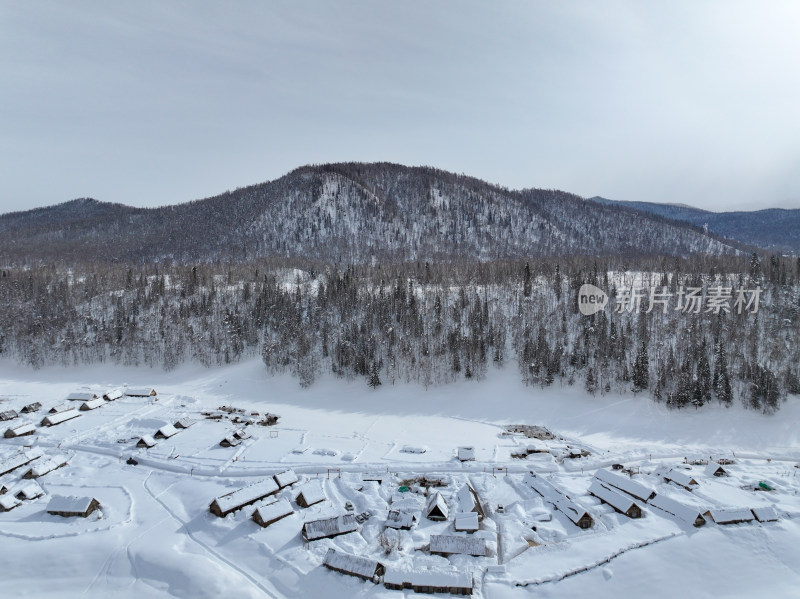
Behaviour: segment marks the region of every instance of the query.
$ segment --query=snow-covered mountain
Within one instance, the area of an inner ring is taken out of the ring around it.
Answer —
[[[145,210],[83,198],[51,207],[0,216],[0,251],[12,264],[37,260],[139,262],[165,259],[242,261],[262,257],[311,259],[316,261],[364,263],[373,260],[486,260],[569,255],[665,255],[722,254],[735,252],[742,244],[703,233],[702,228],[610,205],[602,205],[563,191],[536,189],[512,191],[474,178],[425,167],[408,167],[386,163],[345,163],[300,167],[280,179],[184,204]]]

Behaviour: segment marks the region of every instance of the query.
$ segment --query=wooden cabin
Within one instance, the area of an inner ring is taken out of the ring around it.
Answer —
[[[487,551],[486,542],[483,538],[471,536],[431,535],[430,540],[430,553],[446,556],[453,554],[459,554],[475,556],[487,556]]]
[[[344,534],[357,531],[358,525],[353,514],[345,514],[339,516],[312,521],[304,523],[302,530],[303,539],[307,542],[323,538],[330,538]]]
[[[57,425],[80,416],[79,410],[72,409],[67,410],[46,416],[41,422],[41,426],[47,426],[49,427]]]
[[[262,527],[266,527],[294,513],[293,509],[289,502],[286,498],[282,498],[271,503],[261,506],[255,510],[252,517],[254,521]]]
[[[449,516],[449,509],[445,500],[439,491],[435,491],[428,499],[425,511],[425,516],[429,519],[435,521],[446,521]]]
[[[99,501],[92,497],[62,496],[56,496],[52,497],[47,507],[47,513],[64,517],[81,517],[85,518],[101,507]]]
[[[627,516],[633,519],[641,518],[643,514],[642,508],[628,496],[617,490],[613,487],[595,478],[592,481],[589,488],[589,493],[600,499],[604,503],[610,505],[614,510]]]
[[[329,548],[323,561],[323,566],[334,571],[364,579],[365,580],[374,580],[383,575],[385,568],[380,562],[366,557],[352,555],[332,548]]]
[[[321,481],[317,480],[312,480],[304,485],[297,496],[296,501],[298,505],[304,508],[307,508],[323,501],[327,498],[322,487]]]
[[[150,435],[143,435],[139,440],[135,447],[148,449],[154,447],[157,443],[154,438]]]
[[[278,492],[278,486],[272,478],[270,478],[215,498],[209,506],[209,510],[214,514],[220,517],[224,517],[244,507],[254,503]]]
[[[473,593],[474,583],[471,573],[451,570],[428,570],[410,571],[390,566],[386,570],[384,576],[384,585],[387,589],[396,590],[410,589],[417,593],[446,593],[465,596]]]
[[[5,431],[4,436],[6,438],[14,438],[31,435],[35,433],[35,426],[31,423],[25,424],[10,428]]]
[[[37,411],[41,409],[42,405],[40,402],[34,402],[30,404],[28,404],[22,408],[21,412],[24,413],[32,413]]]

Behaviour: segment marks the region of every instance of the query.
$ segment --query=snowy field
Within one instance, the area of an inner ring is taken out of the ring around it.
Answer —
[[[702,597],[797,597],[800,586],[800,418],[800,398],[791,395],[776,416],[708,406],[699,411],[671,412],[641,396],[588,396],[579,389],[555,386],[545,390],[523,387],[515,372],[493,372],[481,383],[459,383],[427,390],[409,385],[370,390],[363,381],[323,380],[303,391],[291,377],[269,378],[258,360],[214,371],[188,366],[171,373],[103,366],[33,371],[0,362],[0,412],[15,410],[20,416],[1,424],[3,431],[32,422],[35,434],[0,440],[0,465],[23,455],[36,460],[0,476],[1,498],[10,498],[35,481],[43,494],[0,512],[0,556],[3,597],[255,597],[412,597],[416,591],[386,589],[384,581],[424,574],[432,581],[466,573],[476,597]],[[55,426],[39,426],[50,410],[76,391],[102,393],[125,386],[155,388],[156,397],[121,397]],[[617,492],[641,508],[643,518],[629,518],[588,492],[598,468],[655,491],[649,502]],[[291,469],[299,481],[220,519],[208,510],[213,499]],[[330,548],[381,563],[376,580],[363,580],[321,566]],[[357,515],[356,531],[305,543],[301,533],[304,523],[347,514]],[[55,496],[91,497],[101,506],[86,518],[51,515],[46,510]],[[483,517],[476,532],[454,531],[455,515],[469,510],[465,485],[474,489]],[[463,537],[464,545],[479,546],[484,555],[431,553],[436,535]],[[264,528],[252,520],[254,510],[286,497],[292,513]],[[148,448],[137,448],[137,441],[186,417],[196,422]],[[591,526],[581,529],[568,516],[558,497],[567,497],[591,518]],[[557,438],[541,440],[508,430],[509,424],[545,426]],[[389,510],[415,515],[410,531],[385,528]],[[445,503],[445,521],[426,518],[430,497],[438,491]],[[704,464],[686,465],[685,460],[723,459],[726,476],[713,476]],[[704,517],[700,527],[657,506],[666,503]],[[31,480],[21,478],[37,462],[65,465]],[[298,494],[320,492],[324,500],[305,508],[296,503]],[[671,468],[695,482],[687,489],[666,480]],[[233,447],[220,447],[221,440],[244,428],[246,437]],[[750,515],[747,522],[719,524],[725,514]],[[476,459],[460,462],[456,449],[471,446]],[[267,412],[281,417],[273,427],[256,424]],[[751,512],[773,513],[778,520],[758,522]],[[558,498],[536,490],[537,481],[545,481]],[[21,414],[23,406],[40,401],[39,411]],[[623,464],[628,475],[612,469]]]

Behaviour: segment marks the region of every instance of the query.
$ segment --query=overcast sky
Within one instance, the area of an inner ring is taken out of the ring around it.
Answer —
[[[474,176],[512,188],[543,187],[622,200],[678,202],[713,210],[800,206],[800,1],[645,2],[581,1],[265,1],[0,1],[0,212],[26,209],[84,197],[139,206],[179,203],[276,178],[303,164],[358,160],[433,166]]]

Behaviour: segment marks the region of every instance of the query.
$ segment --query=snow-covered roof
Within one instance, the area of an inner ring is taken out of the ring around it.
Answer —
[[[385,526],[397,529],[406,528],[411,528],[415,517],[413,512],[394,510],[390,510],[387,515]]]
[[[671,481],[687,488],[691,485],[697,485],[697,483],[691,475],[684,471],[672,468],[663,476],[667,481]]]
[[[752,511],[756,519],[760,522],[764,522],[775,521],[779,519],[778,513],[776,511],[772,506],[761,506],[752,508]]]
[[[9,494],[4,495],[0,496],[0,508],[6,511],[10,510],[19,505],[22,502],[13,495]]]
[[[716,476],[719,472],[723,475],[728,473],[727,469],[717,463],[711,462],[705,469],[705,474],[708,476]]]
[[[154,388],[146,387],[148,388],[127,388],[125,391],[125,395],[131,397],[145,397],[155,395],[157,394]]]
[[[742,522],[749,522],[753,520],[754,516],[750,509],[744,508],[713,508],[707,511],[715,523],[720,524],[724,524]]]
[[[74,392],[67,395],[67,400],[72,401],[89,401],[97,398],[96,394],[92,392]]]
[[[32,500],[44,494],[44,491],[38,483],[34,481],[30,481],[17,489],[13,494],[19,499],[23,499]]]
[[[296,473],[290,469],[273,475],[273,477],[280,488],[283,488],[299,481]]]
[[[252,435],[244,428],[235,431],[231,434],[236,438],[242,440],[247,439],[252,437]]]
[[[608,470],[600,469],[595,472],[594,477],[599,480],[625,492],[638,499],[646,501],[656,493],[652,489],[626,476],[618,474]]]
[[[303,526],[304,535],[307,540],[313,540],[351,532],[358,530],[358,526],[354,514],[347,514],[329,518],[314,521],[306,522]]]
[[[246,505],[266,496],[278,491],[278,487],[272,477],[259,482],[216,498],[214,500],[222,513],[228,512],[242,506]]]
[[[105,404],[105,400],[101,398],[98,398],[83,402],[79,409],[86,411],[95,409]]]
[[[591,514],[584,508],[576,503],[567,495],[546,480],[533,473],[529,473],[525,478],[526,482],[546,500],[563,513],[576,525],[580,525],[580,521],[586,517],[593,522]]]
[[[231,446],[236,446],[240,444],[241,440],[231,435],[224,437],[224,439],[220,442],[221,446],[224,442],[225,443]]]
[[[156,442],[152,435],[143,435],[137,444],[142,444],[149,448],[155,446]]]
[[[454,528],[457,531],[467,531],[467,532],[479,530],[479,525],[478,514],[475,512],[469,512],[467,513],[457,513],[455,517]]]
[[[157,434],[164,437],[164,438],[168,438],[178,433],[178,429],[177,429],[171,424],[167,424],[158,429]]]
[[[459,507],[462,512],[471,512],[477,508],[477,503],[474,492],[468,483],[465,483],[459,490],[456,495]]]
[[[649,501],[649,505],[653,506],[673,515],[684,522],[694,525],[701,525],[705,523],[705,519],[701,516],[701,510],[696,507],[690,506],[670,497],[660,494],[658,494]]]
[[[623,494],[610,485],[606,484],[595,478],[592,481],[589,488],[589,492],[623,513],[627,513],[634,505],[642,509],[628,496]]]
[[[120,398],[124,395],[124,390],[121,388],[117,388],[107,391],[102,397],[108,401],[113,401]]]
[[[190,417],[183,417],[176,421],[174,425],[177,428],[188,428],[197,422],[196,420]]]
[[[460,446],[457,450],[458,459],[462,461],[475,460],[475,452],[474,447],[470,446]]]
[[[50,426],[59,424],[63,422],[80,416],[80,414],[77,410],[73,409],[69,409],[64,411],[49,415],[42,420],[42,425]]]
[[[46,459],[37,460],[24,476],[28,478],[37,478],[61,467],[67,465],[67,458],[63,456],[54,456]]]
[[[326,554],[323,563],[327,567],[357,575],[366,578],[373,578],[380,563],[375,560],[360,556],[353,555],[330,548]]]
[[[426,507],[425,514],[429,517],[434,510],[438,508],[445,520],[449,517],[449,509],[445,500],[439,491],[435,491],[433,495],[429,496]]]
[[[52,407],[49,411],[49,413],[60,413],[69,410],[73,409],[73,405],[68,402],[64,402]]]
[[[458,536],[446,535],[431,535],[430,540],[430,553],[436,553],[459,554],[478,556],[485,556],[487,551],[485,539],[477,537]]]
[[[255,510],[254,515],[258,514],[259,518],[264,522],[270,522],[292,514],[294,510],[289,502],[286,498],[282,498],[271,503],[261,506]]]
[[[412,586],[419,587],[454,588],[473,588],[472,574],[468,572],[456,571],[434,570],[411,571],[391,566],[387,566],[384,578],[385,583],[397,586],[404,586],[408,584]]]
[[[322,501],[327,498],[323,490],[321,481],[317,480],[312,480],[301,487],[298,496],[302,495],[304,502],[309,506]]]
[[[27,423],[18,426],[7,429],[5,436],[8,437],[16,437],[24,435],[35,432],[35,425],[31,423]]]
[[[14,410],[8,410],[0,412],[0,420],[5,421],[14,419],[18,417],[20,415]]]
[[[42,454],[26,453],[17,453],[0,463],[0,475],[5,474],[29,463],[36,459],[40,458]]]
[[[21,411],[25,413],[34,412],[39,410],[42,406],[43,405],[39,402],[34,402],[24,406]]]
[[[91,497],[65,496],[56,495],[49,500],[46,511],[51,512],[85,513],[91,506],[91,502],[96,500]]]

